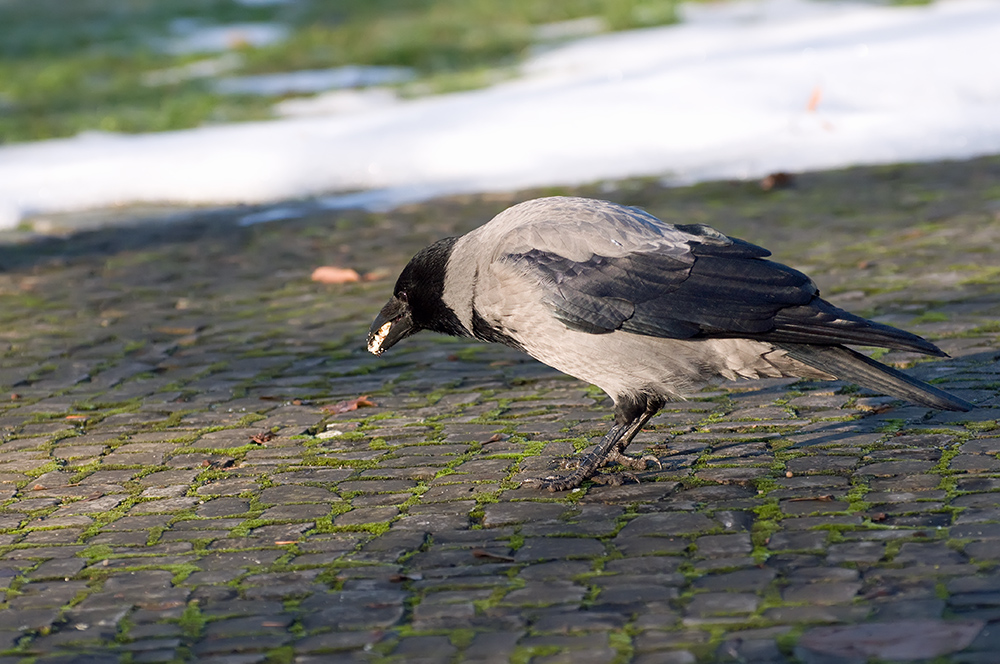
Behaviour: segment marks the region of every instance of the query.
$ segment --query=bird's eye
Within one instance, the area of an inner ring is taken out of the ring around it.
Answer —
[[[408,300],[408,299],[407,295],[405,291],[400,291],[400,292],[396,294],[396,298],[402,302],[407,304]]]

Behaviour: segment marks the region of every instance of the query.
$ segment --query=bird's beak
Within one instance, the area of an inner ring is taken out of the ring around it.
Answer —
[[[367,344],[367,350],[376,355],[380,355],[386,350],[402,339],[415,332],[409,305],[405,302],[393,296],[382,309],[373,322],[370,327]]]

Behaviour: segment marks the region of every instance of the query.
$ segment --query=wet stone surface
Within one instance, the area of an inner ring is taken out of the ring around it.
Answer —
[[[174,223],[83,232],[45,240],[4,237],[0,257],[0,662],[498,662],[808,662],[905,661],[911,651],[890,636],[919,633],[921,650],[948,662],[993,662],[1000,638],[1000,428],[997,423],[1000,316],[1000,159],[863,169],[800,176],[794,188],[764,194],[754,183],[717,183],[673,191],[643,180],[578,191],[643,207],[671,222],[705,223],[770,248],[778,259],[810,272],[828,298],[848,309],[931,337],[954,358],[924,363],[902,352],[881,357],[982,406],[972,413],[937,413],[843,385],[774,380],[720,385],[663,409],[632,446],[658,458],[662,467],[637,473],[641,483],[591,485],[570,493],[541,493],[521,482],[552,471],[607,430],[611,403],[597,391],[505,348],[419,334],[376,359],[363,350],[366,328],[408,256],[429,241],[480,225],[501,209],[539,192],[442,200],[381,214],[338,212],[270,225],[238,227],[238,213],[193,215]],[[336,287],[310,282],[311,268],[326,264],[354,268],[372,279]],[[364,395],[377,405],[338,414],[329,406]],[[864,652],[847,649],[872,622],[882,625]]]

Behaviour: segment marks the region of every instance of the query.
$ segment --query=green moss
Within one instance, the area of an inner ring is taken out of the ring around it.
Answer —
[[[113,550],[109,545],[101,544],[96,545],[91,545],[80,551],[78,555],[93,561],[106,559],[113,555]]]
[[[384,534],[390,530],[392,521],[361,524],[344,525],[342,526],[332,525],[329,530],[323,532],[363,532],[370,533],[375,536],[379,536]]]
[[[998,428],[998,420],[985,420],[983,421],[968,421],[964,423],[964,426],[971,431],[977,433],[981,433],[993,431]]]
[[[207,620],[200,610],[199,603],[195,600],[189,602],[181,616],[177,621],[183,633],[187,639],[194,641],[200,637]]]

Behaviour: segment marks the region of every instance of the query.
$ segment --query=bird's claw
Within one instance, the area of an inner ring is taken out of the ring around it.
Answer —
[[[527,485],[536,485],[539,490],[554,492],[564,491],[578,488],[584,481],[591,478],[583,475],[582,473],[576,472],[564,477],[562,476],[550,475],[545,477],[525,479],[523,483]]]
[[[633,456],[625,454],[617,450],[613,450],[608,456],[604,465],[615,463],[623,467],[633,470],[645,470],[649,467],[649,463],[655,464],[657,469],[662,469],[662,465],[659,459],[654,455]]]
[[[657,457],[650,455],[635,457],[625,454],[617,449],[613,449],[602,458],[594,458],[595,455],[565,459],[560,464],[560,469],[573,470],[569,475],[562,477],[553,475],[542,478],[535,478],[524,481],[529,484],[537,484],[539,489],[554,492],[564,491],[578,488],[584,481],[589,480],[599,485],[618,486],[628,481],[639,482],[638,478],[629,472],[597,474],[597,469],[614,464],[630,470],[645,471],[651,462],[660,470],[662,465]]]
[[[607,486],[620,486],[628,482],[640,483],[639,479],[633,474],[629,472],[621,472],[619,473],[600,473],[585,477],[581,477],[576,474],[572,474],[566,477],[550,476],[543,478],[533,478],[525,480],[525,484],[537,485],[539,489],[551,492],[559,492],[578,488],[584,481],[589,480],[596,485]]]

